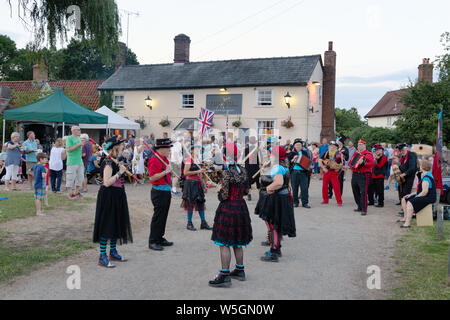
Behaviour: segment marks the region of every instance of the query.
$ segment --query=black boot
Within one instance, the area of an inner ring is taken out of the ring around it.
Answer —
[[[245,273],[244,269],[240,269],[236,268],[230,273],[230,277],[237,280],[241,281],[245,281],[246,279]]]
[[[104,267],[109,268],[113,268],[115,267],[108,259],[106,255],[107,254],[100,254],[99,261],[98,260],[98,265]]]
[[[114,249],[110,251],[109,260],[113,261],[117,261],[124,262],[128,261],[127,259],[119,255],[116,249]]]
[[[268,251],[265,255],[261,257],[261,260],[267,262],[278,262],[278,255],[274,252]]]
[[[203,230],[212,230],[213,228],[208,225],[206,221],[202,221],[201,224],[200,229]]]
[[[216,277],[214,280],[209,281],[209,286],[214,287],[230,287],[232,284],[231,280],[230,273],[225,274],[225,273],[220,272]]]
[[[194,226],[192,222],[188,222],[187,225],[187,229],[191,231],[195,231],[197,230]]]

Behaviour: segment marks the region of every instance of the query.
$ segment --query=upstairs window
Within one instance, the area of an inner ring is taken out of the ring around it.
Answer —
[[[185,109],[193,109],[194,107],[194,94],[182,94],[182,108]]]
[[[258,90],[257,93],[257,105],[260,106],[272,106],[273,98],[273,94],[272,90]]]
[[[124,100],[124,96],[122,95],[115,95],[114,98],[113,103],[113,107],[118,109],[122,109],[125,108]]]

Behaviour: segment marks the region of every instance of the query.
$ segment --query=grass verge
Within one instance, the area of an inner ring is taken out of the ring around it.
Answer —
[[[444,221],[444,235],[443,240],[437,240],[437,232],[436,227],[420,227],[412,226],[405,235],[398,239],[395,257],[398,267],[396,271],[400,277],[399,285],[393,288],[390,299],[401,300],[450,300],[450,286],[446,286],[446,278],[450,245],[450,221]]]
[[[67,240],[63,241],[53,241],[45,247],[41,247],[36,245],[31,245],[24,247],[19,247],[7,242],[7,233],[0,233],[0,284],[3,284],[10,280],[14,277],[25,274],[29,272],[48,265],[53,262],[63,259],[87,249],[93,248],[94,244],[88,240],[84,241]]]
[[[8,200],[0,201],[0,223],[15,219],[24,219],[35,215],[34,193],[30,192],[8,192],[0,191],[0,198],[4,197],[8,197]],[[49,206],[46,208],[41,200],[41,207],[43,212],[58,209],[68,210],[82,210],[86,205],[95,201],[94,198],[85,197],[80,199],[71,200],[65,195],[52,194],[51,191],[48,197]]]

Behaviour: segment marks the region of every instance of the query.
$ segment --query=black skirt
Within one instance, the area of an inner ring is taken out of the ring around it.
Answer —
[[[426,197],[419,197],[415,196],[406,200],[411,203],[414,209],[414,212],[417,213],[430,204],[433,204],[434,202],[433,200],[425,196]]]
[[[205,210],[205,195],[201,183],[202,182],[186,179],[184,183],[181,207],[185,209],[186,211],[191,212],[195,211],[204,212]]]
[[[94,228],[93,241],[96,243],[100,241],[100,238],[113,239],[117,239],[120,244],[129,242],[133,242],[132,235],[129,213],[125,189],[117,187],[109,187],[101,186],[98,193]]]
[[[246,202],[243,200],[229,200],[221,201],[216,211],[211,240],[213,241],[218,245],[232,247],[237,247],[246,246],[253,240],[251,222],[250,216]]]
[[[273,194],[269,194],[264,190],[262,190],[257,204],[255,210],[255,214],[259,216],[263,220],[274,225],[275,229],[279,231],[281,235],[286,235],[290,237],[296,237],[296,229],[293,205],[290,194],[281,194],[277,193]]]

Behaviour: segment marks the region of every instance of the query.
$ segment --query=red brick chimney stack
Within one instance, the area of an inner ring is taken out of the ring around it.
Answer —
[[[331,40],[329,43],[328,50],[324,54],[323,88],[322,99],[322,124],[321,139],[326,138],[330,141],[335,139],[335,97],[336,75],[336,53],[333,49],[333,43]]]
[[[418,68],[419,72],[418,75],[418,79],[419,81],[422,80],[426,81],[430,83],[433,83],[433,71],[434,67],[433,64],[430,64],[430,60],[429,58],[425,58],[424,57],[423,62]]]
[[[42,82],[46,82],[49,80],[48,77],[48,68],[45,63],[46,62],[40,62],[42,63],[37,63],[37,64],[33,66],[33,81],[35,81],[39,83]]]
[[[189,37],[187,35],[183,34],[179,34],[174,38],[175,46],[174,63],[189,63],[190,45],[191,41]]]

